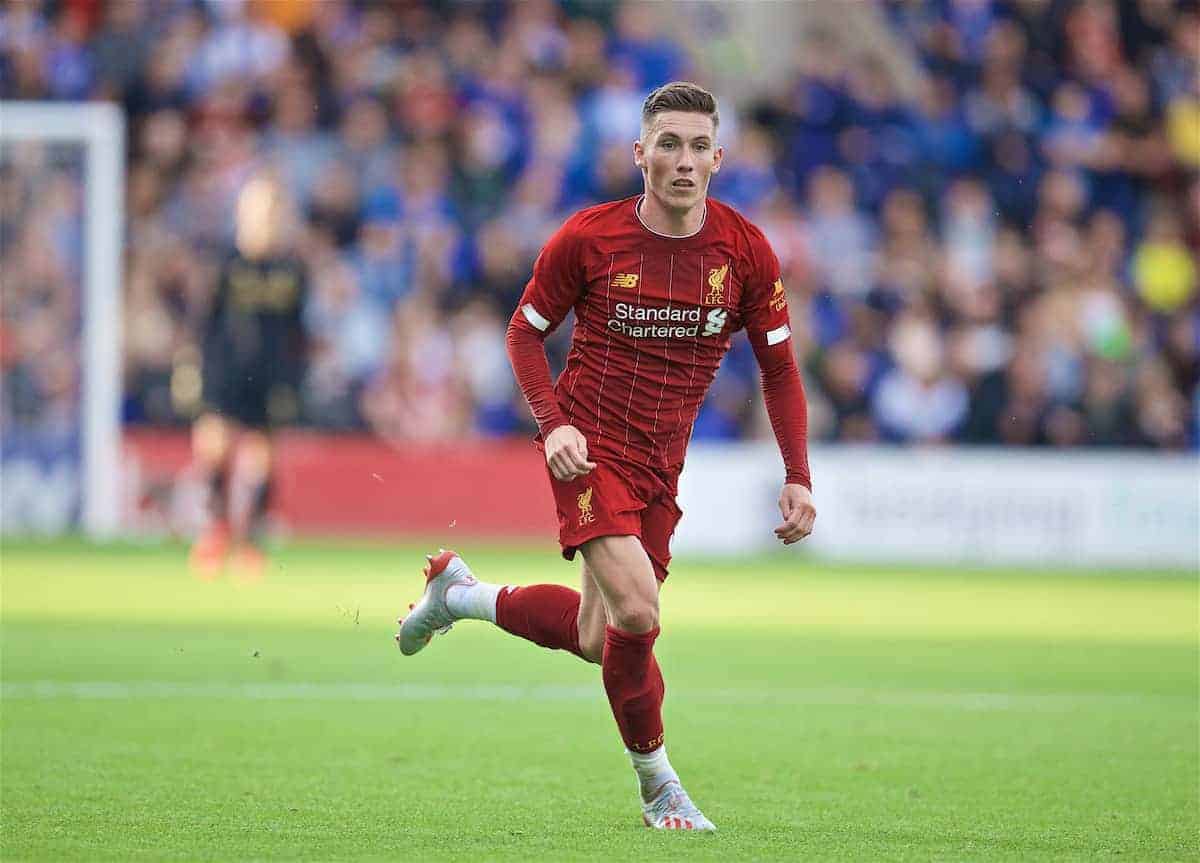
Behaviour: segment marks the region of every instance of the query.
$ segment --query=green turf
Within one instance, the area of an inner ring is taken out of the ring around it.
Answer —
[[[482,624],[464,624],[416,658],[402,658],[391,641],[395,613],[418,589],[414,549],[300,545],[280,552],[268,582],[254,587],[193,582],[184,572],[181,548],[6,543],[3,549],[3,680],[0,857],[9,860],[481,859],[496,860],[786,859],[821,860],[1194,860],[1200,858],[1197,585],[1186,573],[1101,574],[818,567],[785,557],[726,564],[679,561],[663,597],[663,635],[657,650],[669,684],[665,718],[673,760],[695,798],[721,829],[716,835],[653,834],[640,827],[634,785],[593,666],[530,646]],[[461,549],[482,576],[501,582],[572,581],[575,573],[552,552],[467,546]]]

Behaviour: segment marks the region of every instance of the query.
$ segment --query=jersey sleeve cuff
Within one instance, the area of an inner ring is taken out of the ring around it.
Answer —
[[[564,417],[552,418],[539,428],[540,435],[543,440],[559,428],[570,424],[568,420]]]

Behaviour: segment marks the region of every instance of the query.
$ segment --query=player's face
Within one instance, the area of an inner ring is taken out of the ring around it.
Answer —
[[[679,111],[666,111],[657,115],[634,147],[635,162],[643,171],[647,195],[653,195],[665,208],[679,212],[688,211],[704,202],[711,176],[719,170],[724,151],[716,143],[716,135],[712,117],[702,113]]]

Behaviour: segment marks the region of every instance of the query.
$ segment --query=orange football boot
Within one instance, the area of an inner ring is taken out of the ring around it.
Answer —
[[[197,537],[190,550],[189,557],[189,569],[195,577],[203,581],[211,581],[219,578],[223,570],[230,543],[230,532],[227,524],[223,522],[214,522]]]

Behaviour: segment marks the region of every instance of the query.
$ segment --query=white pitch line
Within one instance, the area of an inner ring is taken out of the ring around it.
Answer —
[[[604,697],[600,684],[581,686],[559,685],[452,684],[305,682],[214,683],[151,681],[39,681],[4,682],[0,687],[0,698],[7,700],[100,700],[191,699],[229,700],[390,702],[451,700],[466,701],[602,701]],[[945,708],[972,711],[1024,710],[1062,712],[1101,707],[1135,707],[1177,702],[1190,710],[1195,702],[1190,696],[1136,694],[1056,693],[938,692],[852,688],[765,688],[672,690],[671,701],[690,701],[828,706],[880,706]]]

